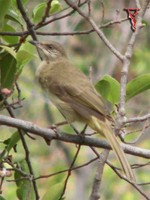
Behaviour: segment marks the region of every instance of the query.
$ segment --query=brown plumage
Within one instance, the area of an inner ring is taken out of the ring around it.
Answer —
[[[119,141],[111,128],[111,125],[108,107],[104,99],[98,94],[89,80],[83,73],[70,62],[64,49],[59,43],[52,41],[40,43],[33,41],[31,43],[35,45],[40,51],[40,53],[43,59],[36,72],[36,75],[41,85],[50,95],[51,100],[56,106],[69,123],[76,121],[81,121],[89,125],[93,129],[99,133],[104,136],[111,146],[115,153],[127,178],[133,181],[135,180],[134,175],[126,157],[120,145]]]

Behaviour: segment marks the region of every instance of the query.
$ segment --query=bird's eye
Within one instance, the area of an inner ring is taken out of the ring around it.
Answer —
[[[53,48],[53,46],[52,45],[48,45],[48,49],[52,50]]]

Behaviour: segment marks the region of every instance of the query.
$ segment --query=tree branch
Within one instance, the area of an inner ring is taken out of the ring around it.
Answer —
[[[53,130],[52,129],[42,128],[28,121],[26,121],[19,119],[9,117],[1,115],[0,116],[0,124],[17,128],[20,128],[29,132],[35,135],[37,135],[47,139],[48,140],[59,140],[65,142],[77,144],[82,145],[90,146],[107,149],[111,149],[110,145],[105,141],[104,140],[100,140],[96,138],[92,138],[85,136],[86,137],[82,137],[78,135],[74,135],[63,133],[57,133]],[[121,144],[121,145],[125,152],[126,153],[140,157],[150,159],[150,150],[148,150],[136,147],[132,147],[131,145],[123,144]]]
[[[20,0],[16,0],[18,8],[22,16],[26,23],[28,31],[29,31],[32,36],[34,40],[38,40],[37,39],[34,29],[34,25],[31,21],[27,15],[27,14],[22,4],[22,1]]]
[[[67,36],[74,35],[84,35],[89,34],[95,32],[95,31],[92,27],[91,29],[82,31],[78,31],[66,32],[48,32],[36,31],[34,32],[38,35],[44,35],[42,36],[49,35],[61,35],[59,36],[63,35]],[[125,18],[114,20],[111,21],[106,23],[99,26],[99,29],[106,28],[108,28],[113,25],[118,24],[119,24],[128,20],[126,17]],[[28,35],[31,33],[28,31],[24,31],[20,32],[0,32],[0,35],[5,36],[23,36]],[[41,28],[39,25],[39,28],[34,28],[37,30]]]
[[[130,118],[124,120],[124,124],[136,122],[142,122],[147,120],[150,119],[150,113],[148,114],[143,116]]]
[[[109,41],[104,34],[99,28],[97,24],[96,24],[92,18],[82,12],[82,11],[76,4],[69,0],[65,0],[66,3],[80,14],[84,19],[88,21],[93,28],[100,38],[105,44],[113,53],[114,54],[118,57],[119,60],[123,61],[123,56]]]
[[[93,184],[92,191],[90,196],[90,200],[96,200],[100,199],[100,187],[102,179],[102,177],[104,169],[105,164],[107,160],[109,154],[109,150],[104,150],[100,155],[97,163],[98,165],[97,164],[97,169]]]
[[[130,65],[130,61],[133,54],[133,49],[135,42],[140,30],[142,22],[142,19],[144,15],[149,2],[150,2],[150,0],[146,0],[145,3],[145,4],[141,10],[137,18],[137,24],[136,31],[132,33],[131,37],[126,50],[123,60],[123,65],[121,73],[120,86],[120,103],[119,110],[116,122],[116,130],[119,131],[123,125],[124,121],[126,120],[125,117],[125,103],[126,91],[126,87],[128,75],[128,70]]]

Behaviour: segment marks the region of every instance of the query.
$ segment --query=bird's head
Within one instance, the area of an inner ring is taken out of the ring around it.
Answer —
[[[65,51],[65,50],[62,45],[57,42],[53,41],[44,42],[40,42],[33,40],[28,42],[32,43],[31,44],[36,46],[39,50],[40,56],[41,56],[43,60],[52,61],[62,57],[67,57],[67,55]]]

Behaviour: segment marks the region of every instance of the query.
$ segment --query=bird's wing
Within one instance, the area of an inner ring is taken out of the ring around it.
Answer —
[[[84,113],[85,110],[89,112],[92,116],[92,112],[99,114],[105,116],[109,114],[108,108],[107,104],[103,98],[97,93],[89,79],[78,69],[74,67],[71,63],[65,60],[66,62],[61,65],[57,65],[57,63],[55,63],[54,70],[57,66],[57,69],[60,68],[59,70],[61,73],[61,69],[63,65],[63,72],[56,76],[52,75],[56,79],[53,79],[53,82],[51,90],[58,98],[65,102],[70,104],[70,105],[76,112],[80,114]]]
[[[60,86],[59,95],[60,95],[59,98],[63,101],[69,103],[70,105],[77,113],[86,118],[86,117],[88,118],[93,115],[99,118],[104,117],[109,114],[108,110],[107,105],[103,99],[102,98],[102,97],[97,94],[91,84],[91,87],[87,86],[89,87],[75,87],[71,84],[66,84],[68,85],[62,85]],[[60,93],[60,89],[61,91],[61,96]],[[58,88],[57,89],[58,91]]]

